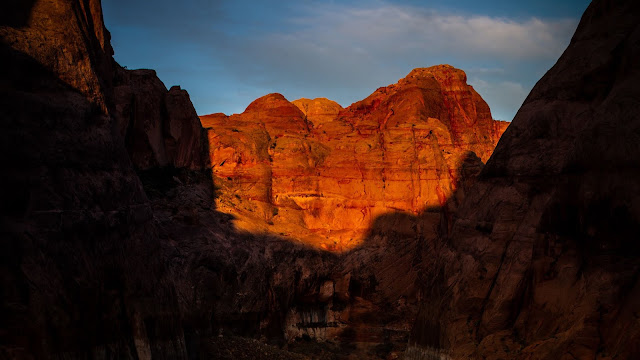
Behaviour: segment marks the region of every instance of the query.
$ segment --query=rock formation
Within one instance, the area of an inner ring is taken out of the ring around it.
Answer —
[[[534,89],[483,169],[504,124],[491,120],[487,106],[465,82],[463,72],[446,66],[414,70],[408,77],[345,109],[327,99],[288,101],[276,93],[257,100],[240,115],[213,114],[200,119],[207,129],[205,138],[186,93],[175,87],[168,91],[151,70],[126,71],[114,62],[98,0],[34,0],[0,3],[0,127],[3,173],[0,179],[0,359],[173,359],[259,357],[302,358],[237,336],[250,337],[318,358],[428,358],[631,359],[640,357],[638,212],[639,106],[639,4],[630,0],[597,0],[588,8],[567,52]],[[337,250],[351,247],[358,235],[362,241],[347,251],[334,254],[307,245]],[[251,232],[234,227],[233,217],[218,210],[232,212]],[[216,189],[207,168],[209,158],[214,170]],[[295,234],[305,243],[291,242]]]
[[[215,114],[200,117],[209,134],[210,157],[216,184],[221,189],[217,207],[238,217],[237,225],[242,229],[253,231],[267,231],[294,237],[305,243],[328,250],[341,251],[358,245],[376,217],[392,211],[400,211],[416,214],[430,207],[441,207],[456,189],[458,178],[457,170],[468,153],[474,153],[483,161],[487,160],[508,123],[493,120],[488,106],[471,86],[467,85],[465,72],[446,65],[416,69],[396,84],[380,88],[367,98],[343,110],[337,103],[324,99],[287,101],[281,94],[270,94],[251,103],[244,113],[230,116]]]
[[[180,168],[201,169],[206,162],[205,137],[195,110],[186,91],[175,85],[168,91],[153,70],[126,70],[118,67],[114,82],[115,104],[115,116],[120,134],[124,137],[127,149],[136,168],[141,169],[168,166]]]
[[[0,87],[2,161],[4,165],[0,194],[2,239],[0,253],[0,357],[14,359],[54,358],[85,359],[207,358],[235,342],[225,340],[230,335],[260,337],[278,345],[304,336],[329,341],[334,352],[341,355],[374,349],[379,354],[400,353],[408,341],[409,328],[418,309],[416,284],[423,237],[411,235],[408,241],[390,242],[415,227],[416,220],[403,217],[378,218],[366,245],[341,258],[296,244],[277,236],[237,232],[228,215],[216,211],[211,177],[201,168],[207,168],[207,157],[199,157],[205,138],[198,138],[198,120],[185,92],[174,87],[168,91],[151,70],[126,71],[113,61],[108,32],[102,23],[100,1],[41,1],[1,3],[0,52],[3,63]],[[308,132],[312,122],[334,110],[309,106],[307,120],[297,107],[277,96],[263,99],[278,111],[267,113],[264,131]],[[283,127],[279,113],[298,120]],[[438,215],[431,212],[423,223],[435,225]],[[264,104],[247,110],[257,116]]]
[[[314,127],[318,127],[324,123],[335,120],[339,113],[344,110],[339,104],[334,101],[324,98],[317,98],[312,100],[310,99],[302,98],[291,102],[301,110],[308,120],[312,123]]]
[[[640,188],[637,182],[640,174],[640,3],[633,1],[596,0],[587,9],[569,46],[557,63],[534,87],[502,138],[493,155],[445,229],[442,239],[432,246],[438,255],[428,267],[432,277],[441,279],[430,290],[422,307],[423,313],[414,330],[412,355],[431,354],[432,358],[575,359],[630,359],[640,357],[640,256]]]
[[[187,357],[175,291],[169,280],[152,208],[129,157],[136,159],[136,146],[129,155],[123,137],[117,132],[115,83],[122,81],[116,77],[119,66],[113,61],[108,31],[104,28],[100,1],[41,1],[5,2],[0,5],[3,21],[0,27],[0,56],[2,60],[0,88],[1,124],[0,138],[3,166],[0,194],[2,234],[0,272],[0,358],[146,358],[159,354],[178,359]],[[180,90],[167,91],[162,84],[160,99],[147,99],[147,109],[163,114],[164,122],[154,119],[163,129],[166,164],[198,168],[206,167],[197,144],[204,144],[199,131],[189,134],[199,122],[188,99]]]

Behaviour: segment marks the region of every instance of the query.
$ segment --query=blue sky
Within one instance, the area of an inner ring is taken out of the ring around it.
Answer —
[[[415,68],[447,63],[466,71],[469,82],[489,104],[494,118],[510,121],[535,82],[552,66],[568,44],[580,18],[590,0],[481,1],[463,0],[403,1],[361,0],[339,1],[293,0],[268,1],[252,0],[219,1],[205,0],[178,1],[104,0],[103,7],[106,26],[111,32],[116,61],[130,69],[153,68],[167,87],[178,84],[188,91],[199,115],[220,112],[228,114],[242,112],[251,101],[268,93],[280,92],[288,99],[326,97],[346,106],[367,96],[379,87],[394,83]]]

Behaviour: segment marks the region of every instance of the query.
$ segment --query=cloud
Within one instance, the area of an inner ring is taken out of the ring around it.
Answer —
[[[329,97],[346,106],[367,96],[377,88],[395,82],[415,68],[447,63],[466,70],[470,78],[484,82],[485,86],[476,85],[478,91],[487,101],[496,117],[510,118],[540,75],[550,67],[567,45],[577,24],[577,19],[557,19],[535,18],[514,19],[472,14],[454,14],[413,6],[396,5],[383,1],[368,1],[361,6],[315,1],[286,2],[275,4],[233,2],[197,0],[194,6],[177,6],[175,2],[159,1],[153,16],[145,16],[146,2],[132,0],[132,6],[111,6],[115,19],[114,45],[135,35],[137,42],[129,47],[116,47],[116,57],[128,65],[156,68],[162,79],[171,84],[181,84],[191,92],[196,108],[200,113],[241,111],[257,96],[270,92],[280,92],[291,100],[301,97]],[[126,57],[119,49],[135,55]],[[172,62],[179,62],[183,73]]]
[[[507,79],[519,76],[518,71],[535,72],[531,70],[516,69],[518,63],[539,62],[535,66],[543,66],[542,70],[536,68],[535,73],[544,72],[559,56],[566,46],[577,24],[575,19],[544,19],[533,18],[518,20],[475,15],[451,15],[409,6],[395,6],[379,2],[377,7],[360,8],[329,4],[301,7],[298,13],[291,17],[286,31],[271,32],[233,42],[228,54],[240,54],[251,61],[245,62],[238,75],[244,82],[252,82],[263,88],[272,86],[275,91],[291,94],[292,98],[323,96],[333,98],[345,106],[366,96],[376,88],[396,81],[407,74],[412,68],[447,63],[465,69],[471,64],[471,72],[479,79],[491,80],[480,91],[495,111],[502,116],[514,113],[528,90],[513,87],[519,79],[510,79],[511,82],[496,82],[495,78]],[[229,59],[230,68],[237,59]]]
[[[301,27],[295,33],[279,34],[281,39],[294,39],[299,42],[312,43],[318,48],[344,48],[356,44],[374,53],[385,50],[409,52],[413,50],[469,56],[489,56],[513,59],[556,58],[566,45],[577,24],[577,19],[552,19],[544,20],[537,18],[521,20],[475,15],[455,15],[409,6],[397,6],[381,3],[376,8],[351,8],[346,6],[324,5],[306,8],[308,14],[290,20]]]

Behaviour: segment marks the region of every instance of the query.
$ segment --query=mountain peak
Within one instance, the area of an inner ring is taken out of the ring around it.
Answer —
[[[429,67],[419,68],[414,69],[404,78],[399,81],[398,84],[414,83],[417,81],[423,81],[427,79],[435,79],[437,82],[446,86],[467,86],[467,77],[464,71],[447,64],[442,64]]]
[[[214,180],[223,188],[217,201],[218,209],[236,216],[236,227],[254,232],[269,231],[294,237],[308,245],[334,251],[346,250],[358,245],[377,216],[390,211],[418,212],[429,206],[442,206],[453,193],[464,176],[461,165],[467,159],[476,159],[472,167],[489,158],[504,127],[492,119],[488,106],[466,81],[464,72],[449,65],[414,69],[405,79],[395,84],[380,88],[365,99],[344,109],[338,103],[325,98],[308,99],[304,98],[289,102],[281,94],[270,94],[253,101],[244,113],[227,118],[213,117],[201,118],[208,126]]]
[[[312,99],[303,98],[293,101],[293,104],[297,106],[305,115],[309,121],[310,121],[316,126],[322,123],[333,120],[343,109],[341,105],[334,101],[326,98],[318,98]]]
[[[255,100],[246,108],[245,113],[248,113],[256,111],[260,111],[269,109],[273,109],[283,107],[296,107],[281,94],[279,93],[270,93],[259,98]]]

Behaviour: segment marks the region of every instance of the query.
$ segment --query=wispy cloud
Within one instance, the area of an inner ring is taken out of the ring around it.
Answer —
[[[158,68],[160,76],[170,73],[163,69],[172,58],[180,59],[184,74],[169,74],[188,89],[202,89],[203,93],[191,95],[199,112],[241,112],[253,99],[248,97],[278,91],[292,99],[300,97],[330,97],[345,105],[363,98],[378,87],[392,83],[407,74],[412,68],[447,63],[465,69],[480,93],[487,101],[496,117],[510,119],[537,78],[552,65],[567,45],[579,19],[537,18],[508,18],[471,14],[449,13],[415,6],[399,5],[380,0],[366,2],[366,6],[337,4],[332,2],[304,1],[295,4],[285,3],[275,8],[257,3],[248,12],[228,11],[231,2],[213,2],[198,0],[203,6],[176,7],[174,3],[163,1],[157,12],[162,18],[141,19],[135,15],[135,7],[122,6],[119,22],[120,28],[135,26],[140,41],[128,50],[142,58],[150,53],[156,62],[144,66]],[[145,43],[145,38],[162,39],[160,43]],[[178,23],[172,22],[174,11],[180,11]],[[210,91],[212,100],[206,101],[206,91]]]
[[[379,2],[377,7],[360,8],[329,4],[302,7],[300,13],[288,20],[291,26],[286,31],[272,32],[234,43],[235,51],[252,60],[251,64],[242,68],[241,76],[263,84],[282,84],[283,90],[298,96],[324,96],[333,97],[345,105],[364,97],[375,88],[395,81],[410,71],[413,67],[434,65],[445,62],[462,68],[474,63],[468,71],[478,79],[485,81],[486,86],[478,89],[487,99],[494,112],[504,118],[510,118],[525,97],[528,90],[511,86],[519,81],[513,71],[520,62],[536,62],[552,64],[566,47],[577,24],[577,19],[543,19],[533,18],[517,20],[474,15],[454,15],[407,6],[395,6]]]
[[[305,8],[308,13],[290,20],[300,27],[297,31],[284,34],[271,34],[272,39],[296,41],[302,43],[311,43],[316,49],[343,49],[351,47],[355,51],[355,45],[368,50],[373,54],[382,51],[401,51],[406,52],[414,50],[469,56],[487,56],[515,59],[556,58],[566,45],[577,24],[577,19],[546,19],[532,18],[520,20],[474,15],[455,15],[409,6],[397,6],[381,3],[378,7],[358,8],[328,4]]]

